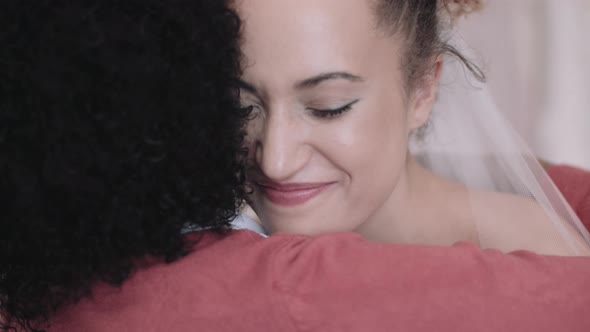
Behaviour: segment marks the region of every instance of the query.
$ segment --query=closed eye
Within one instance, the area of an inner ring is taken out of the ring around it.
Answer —
[[[360,99],[357,99],[341,107],[340,107],[333,109],[310,109],[313,115],[319,118],[331,118],[339,116],[345,113],[351,109],[356,103],[360,101]]]

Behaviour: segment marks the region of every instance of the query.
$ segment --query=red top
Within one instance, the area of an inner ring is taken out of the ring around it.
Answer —
[[[590,172],[576,168],[567,166],[556,166],[551,168],[547,171],[550,176],[574,210],[588,229],[590,229]]]
[[[103,285],[97,286],[93,297],[65,310],[55,318],[49,331],[293,331],[536,331],[590,331],[590,258],[547,257],[525,252],[506,254],[493,250],[482,250],[465,243],[446,248],[372,243],[353,233],[330,234],[313,238],[296,235],[275,235],[265,239],[250,231],[235,231],[225,238],[207,232],[192,254],[172,264],[158,264],[139,270],[119,290]],[[590,193],[590,173],[585,173],[586,187],[579,186],[580,179],[568,180],[577,183],[563,191],[579,211],[588,211],[590,200],[582,201],[579,197]]]

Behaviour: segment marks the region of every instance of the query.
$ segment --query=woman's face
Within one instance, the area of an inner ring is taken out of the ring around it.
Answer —
[[[393,207],[403,203],[403,197],[409,189],[405,180],[408,138],[410,131],[422,125],[427,118],[431,105],[428,98],[406,96],[403,85],[405,81],[401,67],[402,43],[378,29],[369,1],[347,0],[247,0],[239,2],[238,9],[245,22],[243,51],[245,56],[241,95],[243,106],[254,105],[253,116],[247,127],[247,145],[251,162],[247,176],[253,191],[249,198],[250,203],[269,232],[281,231],[314,235],[327,232],[359,230],[376,219],[387,217]]]

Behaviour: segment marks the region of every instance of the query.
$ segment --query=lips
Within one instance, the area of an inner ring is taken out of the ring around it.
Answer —
[[[310,200],[318,195],[333,184],[333,182],[315,183],[291,183],[283,184],[267,182],[259,182],[257,185],[268,199],[270,201],[275,204],[285,206],[294,206],[302,204]]]

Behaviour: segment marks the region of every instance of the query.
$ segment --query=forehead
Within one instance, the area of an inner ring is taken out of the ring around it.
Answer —
[[[371,1],[353,0],[241,0],[238,5],[238,10],[244,22],[244,40],[243,47],[245,72],[243,78],[255,80],[268,80],[279,76],[284,81],[295,81],[324,72],[339,71],[355,71],[360,74],[364,71],[370,70],[379,57],[386,57],[388,61],[394,61],[396,50],[392,48],[392,40],[377,29]]]

